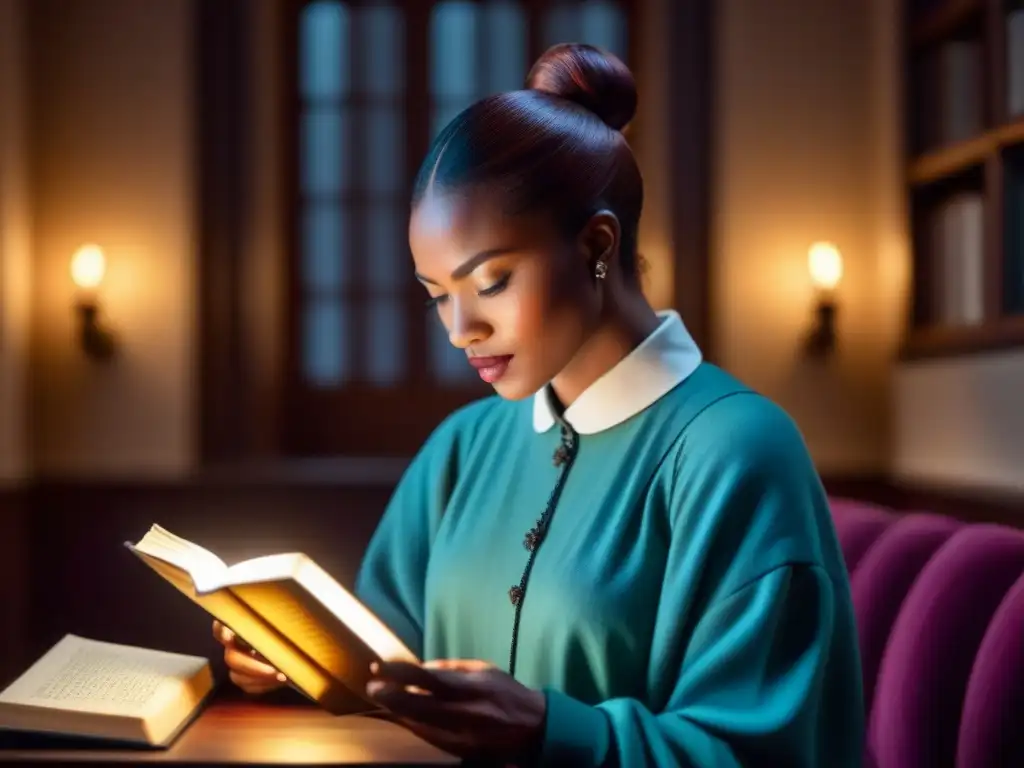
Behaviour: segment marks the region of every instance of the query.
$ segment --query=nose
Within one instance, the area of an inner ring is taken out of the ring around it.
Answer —
[[[489,325],[476,314],[468,303],[453,299],[450,325],[448,329],[449,340],[452,345],[460,349],[466,349],[487,339],[491,333]]]

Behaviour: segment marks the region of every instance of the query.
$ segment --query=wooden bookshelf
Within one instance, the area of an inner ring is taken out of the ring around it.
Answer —
[[[1024,0],[905,0],[904,52],[908,167],[905,181],[910,204],[913,247],[913,281],[906,335],[902,352],[904,358],[955,356],[1024,345]]]

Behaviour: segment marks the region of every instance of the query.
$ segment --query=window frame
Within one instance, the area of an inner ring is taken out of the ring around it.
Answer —
[[[303,0],[277,0],[266,5],[237,0],[201,4],[197,20],[197,265],[199,352],[198,450],[200,467],[233,467],[314,456],[338,456],[337,430],[343,429],[360,456],[411,457],[438,419],[468,400],[491,391],[482,385],[470,393],[456,390],[387,391],[369,387],[358,393],[363,403],[338,420],[338,399],[331,393],[298,392],[288,381],[297,369],[296,347],[286,342],[284,328],[293,322],[294,283],[279,258],[295,252],[296,217],[289,211],[274,260],[256,256],[246,247],[253,216],[244,209],[252,159],[245,151],[258,110],[251,93],[260,90],[250,63],[267,55],[252,32],[257,4],[274,18],[269,25],[279,49],[275,52],[274,77],[281,80],[275,132],[282,146],[294,146],[295,103],[285,85],[297,83],[297,9]],[[665,45],[675,69],[686,67],[687,76],[670,80],[669,122],[675,134],[689,137],[685,147],[670,147],[674,169],[671,192],[672,228],[676,253],[675,304],[709,357],[710,293],[707,289],[710,177],[712,13],[709,0],[685,0],[673,4],[665,29],[691,46]],[[413,35],[407,43],[407,83],[422,104],[410,97],[408,119],[423,123],[406,144],[410,178],[428,145],[430,112],[426,103],[429,54],[426,35]],[[628,46],[635,56],[643,29],[638,0],[626,3],[630,19]],[[428,23],[431,4],[406,0],[406,28]],[[293,153],[277,152],[285,187],[292,190],[297,166]],[[530,58],[539,53],[540,23],[529,25]],[[425,372],[428,347],[422,344],[409,364]],[[409,300],[422,312],[424,298],[410,276]],[[297,425],[318,430],[303,446],[295,441]],[[410,401],[425,416],[418,428],[409,429]],[[545,0],[527,0],[535,20]],[[408,75],[422,76],[422,88],[413,87]],[[290,192],[280,199],[281,206],[294,206]],[[409,311],[409,322],[420,318]]]

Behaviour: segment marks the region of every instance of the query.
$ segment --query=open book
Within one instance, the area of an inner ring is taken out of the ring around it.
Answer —
[[[92,640],[68,634],[0,694],[0,729],[90,738],[157,747],[167,747],[198,712],[204,700],[214,687],[211,669],[207,659]]]
[[[205,549],[154,525],[139,543],[125,545],[164,578],[234,632],[288,678],[293,686],[333,714],[345,714],[379,708],[365,696],[372,662],[384,659],[417,662],[417,658],[378,617],[306,555],[295,553],[263,556],[228,566],[218,557]]]

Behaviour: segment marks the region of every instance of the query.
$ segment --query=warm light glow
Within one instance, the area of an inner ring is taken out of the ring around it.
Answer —
[[[831,243],[825,242],[817,242],[811,245],[808,255],[808,266],[812,282],[817,289],[824,290],[833,290],[841,280],[843,275],[843,266],[842,257],[837,247]]]
[[[101,248],[93,244],[87,244],[79,248],[75,253],[71,261],[71,277],[75,284],[81,289],[95,289],[102,282],[105,272],[105,257]]]

